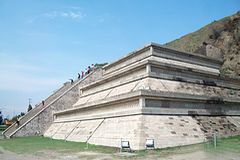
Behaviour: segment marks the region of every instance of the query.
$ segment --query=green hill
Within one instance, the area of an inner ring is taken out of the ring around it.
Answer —
[[[171,48],[175,48],[179,50],[202,54],[219,59],[223,59],[223,64],[221,70],[222,75],[231,77],[240,78],[240,12],[239,12],[231,16],[229,16],[217,21],[215,21],[192,33],[186,35],[182,37],[171,42],[164,44]]]

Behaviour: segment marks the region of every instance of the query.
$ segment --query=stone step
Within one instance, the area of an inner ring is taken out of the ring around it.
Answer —
[[[46,107],[54,100],[68,89],[72,86],[70,85],[65,85],[63,86],[59,89],[59,90],[55,92],[51,95],[44,101],[45,103],[44,105],[41,103],[34,108],[23,116],[23,118],[22,116],[20,120],[19,118],[19,125],[18,127],[16,123],[15,123],[12,125],[3,133],[5,137],[10,138],[10,135],[17,129],[22,127],[22,125],[24,125],[28,120],[34,116],[45,107]]]
[[[37,106],[34,108],[20,119],[19,122],[20,125],[18,126],[16,126],[16,123],[15,123],[6,129],[3,134],[7,138],[11,138],[11,137],[15,132],[19,130],[29,122],[33,118],[37,115],[41,113],[40,112],[47,108],[53,103],[63,96],[63,95],[67,94],[70,90],[78,84],[83,81],[84,84],[87,83],[91,82],[91,80],[88,82],[84,82],[84,80],[95,72],[99,72],[99,70],[97,69],[92,72],[92,73],[87,75],[84,79],[74,81],[74,84],[66,83],[60,88],[46,99],[44,100],[45,104],[43,106],[41,102],[38,106]]]

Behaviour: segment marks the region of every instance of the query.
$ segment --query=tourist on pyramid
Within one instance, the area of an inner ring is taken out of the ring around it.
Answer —
[[[20,123],[18,117],[16,121],[17,127],[21,124]]]
[[[82,75],[82,78],[84,78],[84,71],[81,71]]]
[[[91,67],[89,65],[87,69],[87,74],[89,74],[91,70]]]
[[[73,79],[69,79],[71,84],[75,83],[74,82],[74,80]]]

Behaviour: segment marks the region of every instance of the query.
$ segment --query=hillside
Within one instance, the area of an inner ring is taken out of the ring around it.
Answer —
[[[221,72],[222,76],[228,76],[238,78],[240,78],[240,11],[233,15],[211,23],[207,25],[195,32],[186,35],[182,37],[171,42],[164,44],[171,48],[175,48],[179,50],[202,54],[219,59],[223,59],[223,64],[221,68]]]

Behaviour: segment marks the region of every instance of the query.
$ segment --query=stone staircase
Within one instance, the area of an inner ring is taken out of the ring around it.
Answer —
[[[2,134],[3,134],[5,138],[11,138],[11,136],[25,125],[32,119],[39,114],[45,109],[52,105],[52,104],[73,88],[77,85],[82,81],[84,81],[88,76],[92,74],[91,72],[90,74],[86,76],[82,79],[74,81],[74,82],[72,85],[69,81],[69,83],[66,83],[60,88],[47,98],[44,101],[44,105],[41,103],[37,105],[37,106],[27,113],[22,117],[19,120],[19,125],[18,127],[16,123],[14,123],[5,130]],[[93,72],[95,72],[94,70]]]
[[[44,105],[41,103],[39,104],[34,108],[30,111],[25,114],[24,116],[19,119],[19,126],[17,126],[16,122],[14,123],[6,129],[3,133],[6,138],[10,138],[11,134],[17,129],[22,127],[21,126],[27,122],[28,120],[34,116],[44,108],[50,106],[48,105],[52,102],[63,93],[68,90],[71,86],[71,84],[69,83],[67,83],[47,98],[44,101],[45,104]]]

